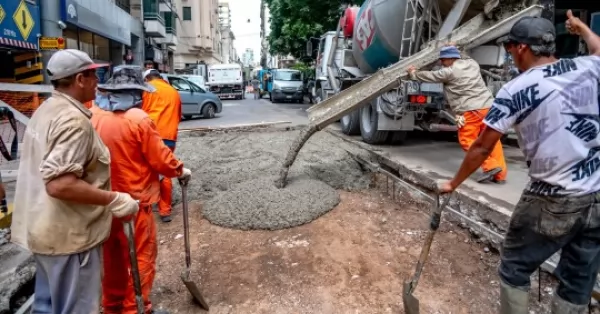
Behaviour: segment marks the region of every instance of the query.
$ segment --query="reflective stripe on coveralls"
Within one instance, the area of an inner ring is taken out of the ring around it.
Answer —
[[[464,151],[468,151],[471,146],[479,136],[486,126],[483,122],[483,120],[488,112],[489,108],[477,110],[468,111],[463,114],[465,121],[465,125],[461,128],[458,129],[458,136],[459,142]],[[493,179],[500,180],[506,180],[507,172],[507,168],[503,152],[502,144],[498,140],[491,153],[482,165],[483,171],[489,171],[496,168],[500,168],[503,170],[495,175]]]
[[[172,141],[175,145],[177,138],[178,125],[181,119],[181,100],[178,92],[164,80],[160,79],[154,79],[148,83],[156,88],[156,91],[152,93],[144,92],[143,97],[143,103],[142,108],[154,122],[162,139]],[[171,206],[172,198],[172,183],[170,178],[160,179],[160,201],[158,202],[159,214],[162,216],[169,216],[172,210]],[[174,151],[174,145],[169,147]]]
[[[160,189],[159,174],[168,177],[177,177],[181,175],[183,165],[161,139],[152,121],[141,109],[133,108],[126,111],[109,112],[94,106],[91,110],[93,114],[91,121],[94,127],[111,154],[111,184],[114,191],[129,193],[134,199],[138,199],[142,205],[135,219],[135,238],[143,295],[147,308],[152,307],[148,297],[151,290],[155,274],[156,252],[156,228],[149,204],[158,202]],[[136,313],[135,300],[132,283],[128,270],[129,266],[128,246],[121,221],[113,220],[111,234],[108,241],[104,244],[103,306],[106,313]]]

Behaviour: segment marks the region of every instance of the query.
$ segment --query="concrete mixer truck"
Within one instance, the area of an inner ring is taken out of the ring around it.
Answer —
[[[480,14],[498,14],[499,0],[367,0],[361,7],[351,6],[345,9],[337,29],[323,34],[319,40],[318,49],[313,49],[313,41],[307,44],[307,51],[316,58],[316,84],[312,91],[314,100],[322,101],[369,77],[379,70],[415,54],[429,41],[445,39],[463,23]],[[361,135],[364,141],[371,144],[381,144],[388,141],[401,142],[414,130],[435,131],[456,131],[454,116],[447,109],[440,84],[401,81],[398,86],[341,118],[342,131],[349,135]],[[510,77],[506,62],[507,56],[502,46],[493,41],[471,49],[466,53],[480,64],[484,78],[494,94]],[[524,1],[504,0],[501,9],[518,12],[536,1]]]

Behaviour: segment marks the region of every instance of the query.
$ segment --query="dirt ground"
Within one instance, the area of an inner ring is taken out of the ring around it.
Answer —
[[[330,212],[309,224],[279,231],[242,231],[217,227],[202,218],[200,202],[190,203],[193,276],[211,307],[210,313],[402,313],[402,284],[413,272],[428,226],[428,214],[421,209],[427,207],[416,203],[406,195],[401,197],[407,202],[394,202],[378,188],[360,192],[340,192],[341,203]],[[498,298],[499,290],[496,272],[498,255],[473,239],[469,233],[443,220],[431,250],[431,254],[415,294],[421,300],[421,313],[496,313],[499,305]],[[174,221],[169,224],[159,224],[159,249],[158,268],[153,297],[154,306],[177,313],[204,313],[194,304],[178,276],[184,265],[181,209],[178,205],[174,210]],[[547,304],[550,300],[552,280],[543,274],[542,305],[537,302],[538,283],[535,277],[532,282],[531,313],[548,313]]]

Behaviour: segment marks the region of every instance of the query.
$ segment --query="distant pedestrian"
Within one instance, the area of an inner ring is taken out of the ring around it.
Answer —
[[[254,99],[260,99],[260,83],[259,81],[256,77],[251,80],[254,95]]]
[[[512,214],[502,249],[499,271],[500,280],[500,314],[528,314],[530,277],[549,257],[561,250],[560,260],[555,271],[559,283],[551,302],[551,314],[586,314],[600,265],[600,141],[598,129],[599,113],[598,88],[600,84],[600,38],[569,10],[565,27],[571,34],[578,35],[586,42],[590,55],[571,59],[556,59],[554,55],[556,48],[556,31],[552,21],[538,17],[525,17],[516,22],[506,37],[502,40],[505,50],[511,54],[516,66],[522,73],[501,88],[484,122],[487,126],[469,150],[460,168],[452,180],[439,185],[440,192],[451,192],[467,179],[487,157],[503,135],[515,128],[529,171],[530,180]]]

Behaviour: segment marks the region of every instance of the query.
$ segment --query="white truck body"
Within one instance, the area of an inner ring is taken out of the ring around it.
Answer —
[[[219,98],[227,98],[240,99],[244,98],[243,74],[241,65],[237,64],[220,64],[209,66],[208,71],[208,78],[206,85],[211,92],[219,96]]]

